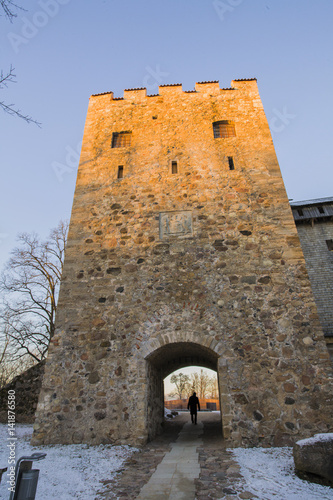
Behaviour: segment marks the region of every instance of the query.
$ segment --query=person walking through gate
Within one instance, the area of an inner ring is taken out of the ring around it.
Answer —
[[[196,396],[196,392],[193,392],[193,395],[189,398],[188,403],[188,409],[190,409],[192,423],[198,424],[197,423],[197,406],[199,411],[200,411],[200,405],[198,397]]]

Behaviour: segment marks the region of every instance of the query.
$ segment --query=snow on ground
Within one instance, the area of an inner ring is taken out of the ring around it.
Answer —
[[[75,499],[86,500],[93,500],[97,491],[103,491],[103,486],[100,481],[111,479],[122,467],[124,460],[132,454],[135,449],[128,446],[120,446],[102,445],[94,447],[85,445],[54,445],[33,447],[29,443],[32,432],[32,425],[16,424],[16,435],[17,439],[16,452],[16,460],[22,456],[38,452],[48,453],[44,460],[33,463],[33,469],[40,469],[36,500],[71,500]],[[0,468],[8,467],[9,448],[7,448],[8,438],[8,432],[7,425],[0,424]],[[10,478],[5,472],[0,485],[0,498],[8,500],[9,496],[7,480]]]
[[[16,431],[17,442],[16,447],[16,460],[23,455],[30,455],[36,452],[47,452],[46,458],[39,462],[34,462],[33,468],[40,469],[36,500],[71,500],[75,499],[86,500],[93,500],[97,492],[104,489],[101,481],[110,479],[122,469],[124,460],[132,454],[135,449],[128,446],[114,446],[108,445],[93,447],[85,445],[55,445],[32,447],[29,443],[32,432],[32,426],[16,424]],[[333,500],[333,488],[312,483],[299,479],[295,474],[293,465],[292,448],[250,448],[246,449],[240,448],[232,449],[235,459],[240,465],[243,478],[239,484],[239,489],[249,491],[256,495],[259,500]],[[0,468],[7,466],[9,451],[7,447],[8,439],[8,430],[6,425],[0,424]],[[0,499],[8,500],[9,496],[7,481],[8,477],[5,472],[0,485]],[[237,479],[235,479],[235,489],[237,489]]]
[[[240,472],[245,480],[247,490],[256,495],[261,500],[333,500],[333,488],[328,487],[302,480],[295,474],[293,461],[292,448],[288,447],[281,448],[236,448],[231,450],[240,466]]]

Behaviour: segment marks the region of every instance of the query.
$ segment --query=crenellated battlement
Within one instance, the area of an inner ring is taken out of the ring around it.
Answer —
[[[109,96],[108,100],[121,100],[142,101],[146,99],[147,97],[172,96],[183,94],[208,94],[212,96],[221,94],[227,91],[247,90],[252,93],[254,90],[258,94],[257,85],[257,78],[248,78],[244,79],[236,79],[231,81],[231,87],[220,87],[218,80],[210,81],[196,82],[194,90],[184,90],[181,83],[159,85],[159,94],[148,95],[146,87],[127,89],[124,90],[123,97],[114,97],[113,91],[94,94],[91,97]]]

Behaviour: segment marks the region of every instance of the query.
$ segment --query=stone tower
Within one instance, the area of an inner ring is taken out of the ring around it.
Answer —
[[[114,98],[112,92],[92,96],[89,104],[72,213],[54,337],[51,344],[36,416],[33,443],[117,443],[142,444],[160,432],[163,415],[163,378],[178,368],[195,365],[217,370],[222,414],[222,433],[230,446],[283,445],[314,433],[332,431],[332,369],[317,314],[296,229],[255,79],[233,80],[230,88],[220,88],[218,82],[198,82],[193,91],[184,92],[180,84],[159,86],[159,95],[146,96],[146,89],[125,89],[123,98]]]

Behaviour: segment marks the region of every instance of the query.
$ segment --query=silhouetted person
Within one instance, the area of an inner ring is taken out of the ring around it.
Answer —
[[[188,409],[190,409],[192,423],[198,424],[197,423],[197,406],[199,411],[200,411],[200,405],[198,397],[196,396],[196,392],[193,392],[193,395],[189,398],[188,403]]]

